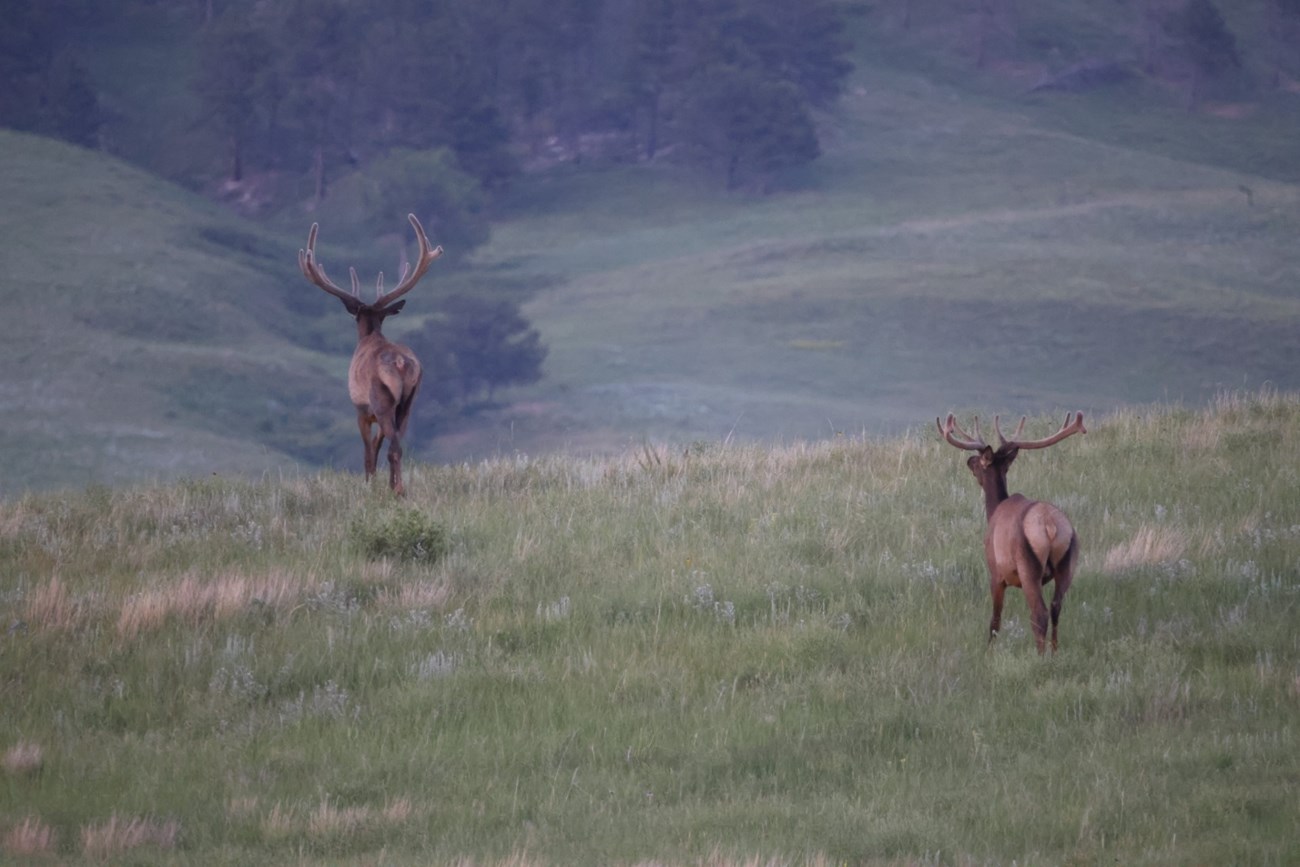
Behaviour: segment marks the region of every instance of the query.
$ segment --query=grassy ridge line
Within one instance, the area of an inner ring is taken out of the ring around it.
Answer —
[[[1062,653],[1043,660],[1034,655],[1022,599],[1009,599],[1004,635],[986,652],[981,499],[957,452],[929,432],[879,442],[849,438],[782,446],[643,447],[611,459],[517,458],[447,467],[414,465],[404,505],[353,477],[328,474],[257,485],[220,479],[56,497],[32,495],[0,505],[0,837],[7,855],[54,853],[69,862],[119,856],[141,863],[321,863],[734,864],[1285,863],[1295,858],[1296,709],[1300,694],[1295,506],[1300,395],[1226,394],[1205,410],[1155,407],[1091,419],[1087,435],[1016,462],[1011,487],[1061,504],[1079,529],[1085,555],[1062,619]],[[369,539],[411,540],[408,558],[368,556]],[[432,563],[416,552],[446,544],[447,556]]]

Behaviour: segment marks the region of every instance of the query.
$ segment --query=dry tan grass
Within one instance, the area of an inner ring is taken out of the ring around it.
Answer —
[[[298,833],[305,833],[313,838],[345,836],[370,829],[396,826],[409,820],[415,813],[412,803],[407,797],[390,800],[381,809],[366,805],[340,806],[324,798],[313,808],[296,809],[278,802],[261,822],[263,833],[267,838],[281,838]]]
[[[1109,550],[1106,555],[1103,570],[1108,573],[1117,574],[1148,565],[1176,562],[1184,557],[1189,543],[1187,533],[1179,528],[1162,525],[1158,526],[1142,525],[1129,540]]]
[[[768,856],[732,856],[715,852],[704,858],[690,862],[657,860],[646,860],[631,862],[627,867],[840,867],[846,863],[820,854],[796,858]],[[480,861],[470,858],[464,858],[451,862],[452,867],[552,867],[556,863],[535,857],[524,851],[516,851],[503,859],[492,861]],[[911,861],[881,861],[876,863],[880,867],[910,867],[916,863]]]
[[[28,742],[19,742],[7,750],[0,762],[0,766],[9,774],[13,776],[31,776],[39,773],[43,766],[44,758],[43,751],[39,744]]]
[[[281,571],[274,571],[263,575],[225,575],[208,578],[190,574],[171,584],[149,588],[129,597],[122,602],[117,621],[118,634],[128,638],[159,628],[170,618],[178,618],[190,624],[225,619],[257,602],[274,610],[287,610],[299,602],[306,590],[321,583],[313,575],[304,576]]]
[[[3,842],[3,851],[10,856],[26,858],[33,858],[53,855],[57,847],[57,838],[53,829],[34,816],[29,816],[6,832]]]
[[[179,823],[173,820],[161,821],[140,817],[121,817],[114,814],[104,824],[84,826],[81,831],[83,853],[92,859],[106,860],[140,847],[150,845],[165,849],[175,848],[180,829]]]
[[[83,614],[83,604],[73,599],[60,577],[56,573],[45,583],[34,588],[26,597],[25,618],[29,628],[58,629],[63,630],[70,629],[78,625]]]
[[[396,589],[384,588],[377,597],[377,603],[381,608],[398,610],[435,609],[442,608],[452,593],[453,587],[448,580],[441,578],[432,580],[425,580],[402,584]]]

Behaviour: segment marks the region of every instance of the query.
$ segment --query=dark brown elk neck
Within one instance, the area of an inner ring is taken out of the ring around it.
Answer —
[[[363,310],[356,316],[358,340],[360,341],[372,335],[376,335],[383,340],[382,327],[385,315],[373,311]]]
[[[986,519],[991,520],[994,512],[999,505],[1009,497],[1005,469],[999,471],[997,468],[992,468],[981,478],[981,486],[985,495]]]

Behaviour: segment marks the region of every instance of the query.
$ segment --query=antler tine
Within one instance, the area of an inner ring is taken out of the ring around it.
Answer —
[[[350,267],[349,270],[351,278],[352,290],[352,296],[360,298],[360,285],[358,275],[355,267]]]
[[[389,304],[410,290],[424,274],[435,259],[442,255],[444,249],[440,246],[432,248],[421,224],[414,214],[408,214],[408,218],[415,231],[419,248],[419,255],[416,263],[409,275],[405,274],[396,287],[390,292],[379,297],[373,306],[380,307]]]
[[[382,297],[384,288],[384,275],[382,271],[379,270],[376,283],[376,299]]]
[[[947,417],[946,423],[941,423],[936,417],[936,422],[940,433],[947,442],[956,447],[966,450],[979,451],[987,447],[980,433],[978,417],[974,418],[975,435],[973,437],[961,428],[958,424],[954,414],[950,413]]]
[[[1015,445],[1018,449],[1038,449],[1047,447],[1077,433],[1087,433],[1084,423],[1083,413],[1079,411],[1073,414],[1073,420],[1068,412],[1061,427],[1055,434],[1039,440],[1024,441],[1014,438],[1006,444]]]
[[[329,279],[315,256],[315,245],[318,233],[318,223],[313,223],[310,229],[306,248],[299,251],[299,264],[304,275],[313,283],[328,293],[346,301],[351,297],[348,293]]]
[[[1008,440],[1003,434],[1000,428],[1000,417],[995,414],[995,431],[1002,445],[1018,440],[1022,433],[1027,420],[1027,416],[1023,416],[1013,436]]]

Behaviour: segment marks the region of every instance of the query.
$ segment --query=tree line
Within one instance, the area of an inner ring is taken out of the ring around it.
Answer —
[[[652,158],[670,148],[714,173],[728,189],[762,182],[776,171],[814,159],[820,150],[811,111],[837,96],[850,69],[839,6],[824,0],[571,0],[280,0],[223,0],[203,27],[196,89],[214,133],[228,141],[227,172],[236,179],[249,168],[310,168],[317,196],[326,195],[332,174],[396,150],[444,150],[487,192],[500,188],[527,161],[558,153],[574,159],[593,149],[625,152],[629,158]]]
[[[248,173],[276,172],[312,179],[312,195],[325,197],[336,178],[397,154],[444,153],[438,186],[449,207],[473,212],[529,163],[599,156],[634,160],[664,155],[701,167],[724,188],[763,188],[782,170],[809,162],[821,152],[813,113],[839,96],[851,68],[845,16],[865,6],[834,0],[292,0],[10,0],[0,36],[0,124],[94,146],[103,117],[94,80],[70,39],[115,18],[185,20],[196,44],[192,69],[176,71],[191,80],[196,120],[222,153],[209,172],[238,182]],[[1125,0],[1117,14],[1135,19],[1130,51],[1148,73],[1170,60],[1189,70],[1189,102],[1196,102],[1207,83],[1243,65],[1240,48],[1213,0]],[[972,33],[976,66],[1022,41],[1017,25],[1030,14],[1012,0],[881,0],[872,6],[873,26],[909,28],[920,15],[947,16]],[[1268,36],[1253,43],[1267,65],[1282,66],[1300,31],[1300,0],[1261,0]],[[419,174],[409,167],[389,165],[387,177]],[[470,225],[467,241],[483,230]]]

